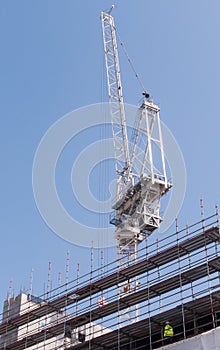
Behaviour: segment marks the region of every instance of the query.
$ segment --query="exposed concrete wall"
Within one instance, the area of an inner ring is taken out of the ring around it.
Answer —
[[[194,337],[192,338],[187,339],[177,343],[173,343],[173,344],[162,347],[159,349],[174,350],[220,350],[220,327],[217,328],[212,330]]]
[[[0,346],[5,347],[15,342],[19,339],[25,338],[27,334],[32,332],[32,334],[39,332],[48,327],[52,324],[56,324],[60,318],[62,321],[65,314],[54,312],[33,321],[23,325],[17,328],[2,335],[0,339]],[[30,298],[24,293],[20,293],[17,297],[6,300],[4,304],[3,321],[17,316],[32,310],[38,306],[38,303],[30,300]],[[62,333],[60,336],[49,339],[44,342],[39,344],[39,348],[50,350],[54,349],[55,345],[60,346],[64,344],[65,340],[64,336]],[[34,350],[36,349],[36,345],[28,348],[29,349]],[[32,296],[33,300],[37,300],[37,296],[36,298]]]

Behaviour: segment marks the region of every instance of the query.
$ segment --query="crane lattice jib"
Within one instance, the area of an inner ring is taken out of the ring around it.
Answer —
[[[116,171],[118,180],[117,193],[121,191],[121,186],[128,181],[128,175],[130,168],[130,162],[128,142],[126,123],[121,80],[116,38],[116,34],[113,17],[108,13],[102,12],[101,17],[103,37],[104,49],[107,75],[108,91],[110,106],[110,110],[112,125],[113,140],[114,146]]]

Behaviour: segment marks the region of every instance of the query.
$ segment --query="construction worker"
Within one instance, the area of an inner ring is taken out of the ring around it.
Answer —
[[[169,321],[166,321],[166,323],[164,327],[164,336],[165,344],[169,344],[173,342],[173,337],[174,333],[173,328],[170,324]]]

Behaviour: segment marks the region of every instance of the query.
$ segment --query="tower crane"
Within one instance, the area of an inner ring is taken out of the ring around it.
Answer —
[[[114,19],[111,14],[112,6],[111,11],[101,12],[101,18],[107,79],[109,102],[112,127],[114,150],[116,173],[116,200],[112,207],[114,210],[114,217],[110,219],[110,223],[115,225],[115,238],[117,239],[119,255],[125,258],[133,254],[137,260],[138,248],[138,244],[143,241],[146,236],[152,233],[155,229],[159,228],[162,218],[160,215],[160,205],[161,197],[165,195],[169,190],[171,186],[167,179],[166,168],[161,126],[159,113],[160,109],[150,98],[149,94],[145,90],[143,93],[143,100],[138,112],[138,116],[137,125],[134,132],[134,140],[132,144],[129,143],[125,109],[123,98],[123,92],[121,80],[116,35],[116,31],[114,23]]]

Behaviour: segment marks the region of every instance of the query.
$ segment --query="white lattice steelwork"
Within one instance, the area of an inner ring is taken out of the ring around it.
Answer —
[[[155,105],[152,101],[144,101],[140,109],[138,123],[132,152],[130,173],[129,176],[132,180],[127,189],[118,194],[117,201],[114,206],[116,213],[116,237],[122,238],[122,234],[125,235],[125,232],[130,231],[132,237],[132,232],[138,235],[140,240],[143,235],[153,232],[159,226],[162,219],[160,216],[160,202],[161,198],[171,187],[167,180],[164,152],[159,114],[159,107]]]
[[[115,214],[111,221],[116,227],[115,236],[118,241],[119,254],[128,256],[133,253],[137,256],[138,243],[142,241],[146,235],[151,233],[159,226],[162,219],[160,216],[160,199],[171,187],[167,180],[163,145],[159,113],[159,107],[154,104],[152,100],[148,100],[149,95],[144,93],[145,98],[140,108],[137,126],[134,139],[131,155],[129,153],[129,149],[121,82],[114,20],[109,11],[106,13],[102,12],[101,16],[107,76],[110,110],[112,121],[113,137],[116,165],[117,182],[116,197],[116,201],[113,207]]]
[[[117,192],[119,194],[127,180],[127,174],[130,167],[130,163],[127,132],[124,107],[119,63],[114,22],[113,17],[108,13],[101,12],[101,17],[103,33],[104,50],[105,54],[106,68],[108,83],[108,92],[110,104],[113,137],[117,178]]]
[[[116,226],[115,234],[118,244],[118,252],[119,270],[123,267],[129,264],[131,257],[137,262],[138,258],[138,245],[148,235],[158,228],[162,219],[160,216],[160,199],[167,192],[171,186],[168,182],[166,173],[164,152],[159,114],[159,107],[154,104],[149,98],[149,93],[143,92],[144,100],[139,110],[137,126],[134,130],[134,139],[131,153],[129,153],[129,147],[125,113],[122,90],[116,36],[116,32],[113,18],[110,13],[113,7],[108,13],[102,12],[101,17],[107,78],[111,117],[115,158],[117,182],[116,189],[116,201],[113,206],[115,213],[110,222]],[[126,283],[119,283],[118,288],[118,294],[119,298],[130,293],[138,291],[139,287],[138,276],[133,279],[129,279]],[[134,313],[137,321],[139,315],[139,311],[138,304],[118,313],[118,327],[120,328],[122,316],[128,320],[132,320]]]

